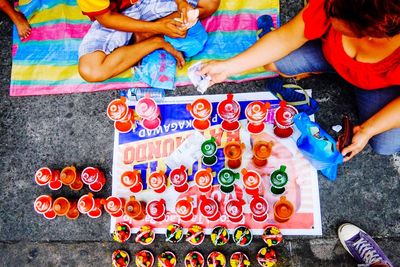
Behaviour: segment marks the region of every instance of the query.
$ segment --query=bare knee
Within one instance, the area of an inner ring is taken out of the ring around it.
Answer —
[[[86,64],[85,62],[79,61],[78,68],[79,73],[80,75],[85,81],[90,82],[101,82],[109,78],[105,74],[100,65],[97,66],[93,64]]]

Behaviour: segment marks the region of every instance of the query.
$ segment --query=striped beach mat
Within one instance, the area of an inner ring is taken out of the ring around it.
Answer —
[[[80,76],[77,69],[78,55],[77,51],[81,40],[90,27],[91,21],[82,14],[75,0],[20,0],[18,8],[26,15],[32,27],[32,33],[27,41],[21,42],[14,27],[13,36],[13,55],[10,92],[10,96],[21,96],[89,92],[116,89],[126,89],[134,87],[146,87],[147,85],[135,79],[131,68],[115,77],[100,83],[87,83]],[[279,0],[248,0],[244,1],[234,0],[221,0],[220,9],[212,16],[202,22],[209,34],[209,39],[203,51],[189,60],[184,68],[177,71],[176,85],[181,86],[190,84],[187,73],[189,67],[199,61],[205,61],[213,59],[225,59],[233,56],[243,51],[252,45],[256,40],[257,25],[256,21],[259,16],[265,14],[271,15],[276,26],[279,26]],[[261,67],[232,77],[230,81],[237,82],[259,79],[274,76],[273,72],[267,72]]]

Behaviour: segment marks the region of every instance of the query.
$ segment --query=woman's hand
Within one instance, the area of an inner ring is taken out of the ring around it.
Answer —
[[[155,22],[157,26],[158,32],[164,35],[166,35],[172,38],[183,38],[186,36],[187,30],[182,27],[182,23],[173,19],[169,18],[162,18]]]
[[[361,126],[355,126],[353,129],[353,135],[352,142],[349,146],[345,147],[342,151],[342,155],[344,156],[344,162],[348,161],[361,151],[367,145],[369,140],[372,136],[368,133],[367,129],[366,129]]]
[[[200,72],[201,75],[205,75],[211,78],[210,85],[210,86],[216,83],[219,83],[225,81],[230,74],[229,72],[228,65],[226,61],[211,61],[202,65]]]

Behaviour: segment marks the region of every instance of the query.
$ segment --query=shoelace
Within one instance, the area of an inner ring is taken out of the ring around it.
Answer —
[[[373,248],[369,242],[362,238],[360,240],[355,243],[353,245],[358,252],[361,258],[363,259],[365,263],[370,264],[375,263],[379,261],[383,261],[383,260],[379,255],[375,249]]]

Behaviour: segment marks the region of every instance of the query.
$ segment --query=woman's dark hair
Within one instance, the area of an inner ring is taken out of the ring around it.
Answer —
[[[348,24],[353,33],[359,37],[373,37],[377,38],[392,37],[400,33],[400,0],[325,0],[325,10],[328,18],[334,18],[339,19]]]

